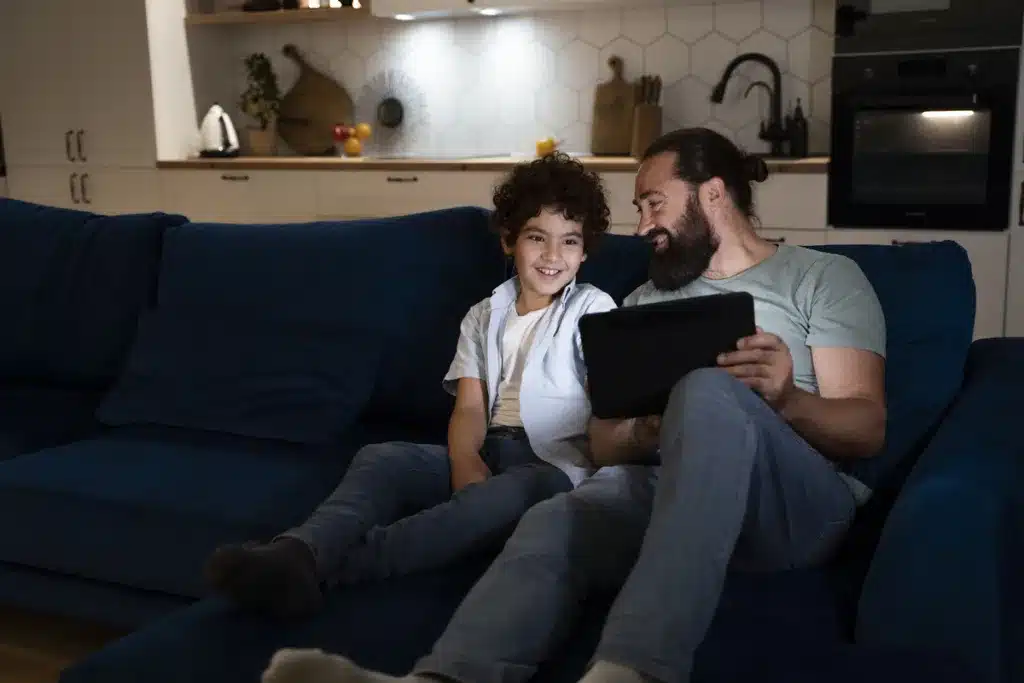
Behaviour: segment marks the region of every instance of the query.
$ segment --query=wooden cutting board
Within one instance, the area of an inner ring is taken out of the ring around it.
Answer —
[[[334,153],[333,127],[338,123],[355,125],[353,118],[353,101],[346,89],[310,65],[301,54],[295,45],[289,44],[282,49],[283,54],[296,62],[300,71],[298,79],[281,101],[278,123],[278,134],[297,154],[309,156],[330,155]]]
[[[635,87],[624,80],[623,75],[624,64],[622,58],[618,56],[609,57],[608,65],[612,70],[612,79],[597,86],[594,104],[591,151],[595,155],[609,155],[628,156],[631,150],[633,121],[633,112],[636,94]]]

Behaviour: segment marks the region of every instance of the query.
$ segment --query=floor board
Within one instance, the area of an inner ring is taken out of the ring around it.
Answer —
[[[0,683],[56,683],[63,669],[124,634],[109,628],[71,619],[41,615],[0,607]]]

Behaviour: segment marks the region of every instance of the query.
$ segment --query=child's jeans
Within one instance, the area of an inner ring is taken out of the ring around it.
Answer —
[[[312,514],[305,523],[281,535],[305,541],[315,553],[319,575],[328,582],[352,583],[438,568],[472,554],[499,550],[516,526],[521,516],[534,504],[573,488],[569,477],[558,468],[539,459],[531,449],[524,430],[500,427],[489,430],[481,455],[493,475],[452,495],[449,459],[446,446],[395,442],[365,446],[358,452],[339,486]]]

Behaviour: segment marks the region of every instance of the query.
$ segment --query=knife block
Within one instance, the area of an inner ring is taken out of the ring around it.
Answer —
[[[662,135],[662,108],[658,104],[637,104],[634,110],[631,149],[631,156],[638,159],[642,156],[648,146]]]

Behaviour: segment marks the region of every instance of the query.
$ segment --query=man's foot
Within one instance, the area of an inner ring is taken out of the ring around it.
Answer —
[[[218,548],[208,559],[205,569],[207,581],[215,590],[241,606],[283,618],[307,617],[319,610],[323,602],[314,554],[305,543],[296,539],[282,538],[267,544],[253,544],[231,545]]]
[[[399,678],[363,669],[344,657],[326,653],[318,649],[282,649],[275,654],[261,678],[261,683],[396,683],[400,681],[415,681],[414,677]]]
[[[649,683],[648,679],[632,668],[602,660],[598,660],[589,670],[579,683]]]

